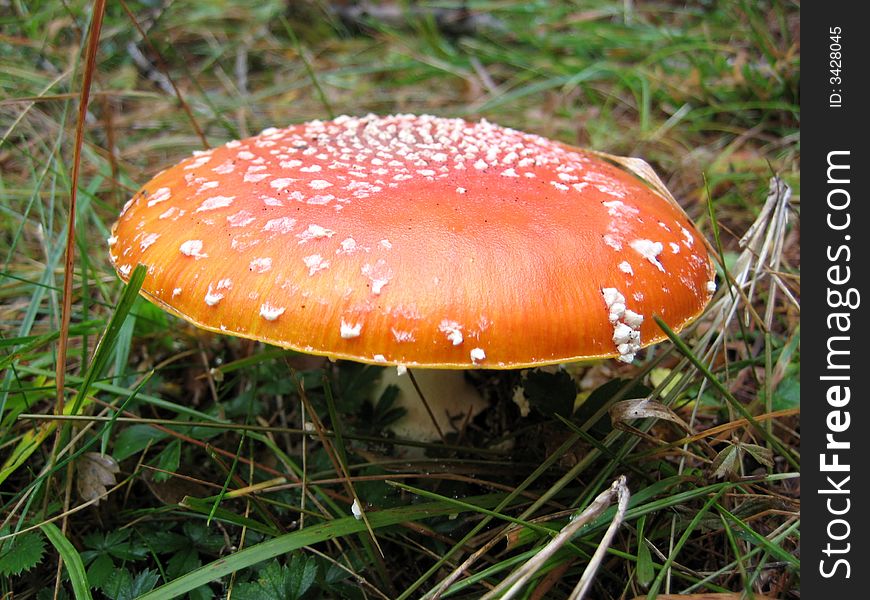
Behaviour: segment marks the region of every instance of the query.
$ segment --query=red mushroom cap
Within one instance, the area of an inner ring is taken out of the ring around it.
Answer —
[[[651,317],[657,314],[678,331],[701,312],[712,296],[714,274],[703,241],[682,210],[631,173],[587,151],[489,123],[415,115],[369,116],[266,129],[260,135],[199,153],[156,175],[127,203],[109,238],[111,260],[124,280],[138,262],[149,266],[142,293],[155,303],[205,329],[233,334],[305,352],[366,362],[437,368],[518,368],[595,357],[617,357],[630,362],[638,349],[665,337]]]

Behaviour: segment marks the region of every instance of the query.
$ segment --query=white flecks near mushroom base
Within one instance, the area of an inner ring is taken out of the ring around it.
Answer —
[[[619,354],[617,359],[623,362],[629,363],[633,361],[636,353],[641,349],[640,328],[644,320],[643,316],[626,308],[626,298],[615,288],[603,288],[602,293],[608,312],[608,319],[613,327],[613,333],[612,340]]]
[[[483,349],[478,347],[471,350],[470,355],[472,362],[476,364],[481,362],[486,359],[486,354]]]
[[[363,513],[362,507],[360,506],[359,499],[355,498],[351,506],[351,510],[353,515],[355,519],[360,520],[362,519]]]
[[[407,374],[408,369],[406,365],[402,364],[398,364],[396,368],[397,376],[402,376],[406,374]]]
[[[524,418],[528,416],[531,408],[529,400],[526,398],[523,386],[517,386],[514,390],[512,397],[513,402],[516,404],[520,411],[520,416]]]
[[[267,302],[265,302],[260,306],[259,313],[261,317],[268,321],[274,321],[284,313],[286,309],[285,307],[280,307]]]
[[[446,334],[448,340],[455,346],[461,345],[464,340],[462,332],[462,326],[457,322],[445,319],[440,322],[438,330]]]
[[[381,363],[385,363],[388,361],[387,360],[383,354],[377,354],[372,357],[372,359],[376,362]]]
[[[352,339],[360,336],[361,333],[362,323],[351,324],[342,319],[340,325],[340,337],[344,339]]]
[[[662,272],[666,272],[661,262],[656,258],[663,252],[663,244],[660,242],[655,242],[645,239],[639,239],[633,241],[628,245],[655,266]]]
[[[313,254],[302,258],[309,271],[309,276],[313,276],[317,272],[326,269],[330,266],[330,262],[326,260],[319,254]]]
[[[716,281],[712,280],[707,282],[706,287],[707,292],[711,294],[715,293],[717,289]]]
[[[132,270],[132,265],[128,264],[127,264],[120,266],[119,271],[123,277],[128,277]]]
[[[189,240],[182,243],[179,248],[182,254],[195,258],[196,260],[207,257],[209,255],[202,253],[203,245],[202,240]]]

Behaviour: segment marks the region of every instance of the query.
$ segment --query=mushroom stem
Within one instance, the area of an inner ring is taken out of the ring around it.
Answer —
[[[390,430],[400,437],[412,440],[429,442],[444,439],[444,434],[457,431],[456,422],[465,420],[470,412],[472,417],[478,414],[487,406],[487,402],[466,379],[462,370],[414,369],[413,379],[407,375],[399,375],[396,369],[390,368],[384,370],[380,383],[375,392],[375,398],[379,397],[388,385],[396,385],[399,389],[396,405],[406,410],[406,414],[390,426]]]

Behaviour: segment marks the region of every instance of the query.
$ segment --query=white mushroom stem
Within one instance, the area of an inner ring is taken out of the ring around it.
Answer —
[[[471,411],[471,418],[478,414],[486,407],[487,403],[473,386],[466,381],[463,370],[410,369],[414,376],[432,412],[431,417],[408,375],[398,376],[396,369],[390,368],[384,370],[380,383],[373,394],[376,401],[388,385],[396,385],[399,389],[396,406],[406,409],[406,414],[388,427],[399,437],[417,441],[430,442],[440,440],[439,429],[445,433],[457,431],[457,423],[463,422]],[[432,419],[433,415],[437,423],[437,428]]]

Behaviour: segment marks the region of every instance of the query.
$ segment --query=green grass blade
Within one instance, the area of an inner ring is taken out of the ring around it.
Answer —
[[[92,599],[85,569],[81,557],[72,544],[63,534],[59,528],[51,523],[45,523],[40,528],[58,552],[68,572],[73,589],[74,596],[77,600]]]
[[[132,273],[106,329],[97,346],[93,358],[83,378],[73,403],[72,413],[75,414],[96,381],[102,373],[111,356],[125,321],[137,298],[142,284],[147,274],[147,268],[139,263]]]
[[[351,516],[316,525],[269,540],[207,564],[142,596],[138,600],[161,600],[175,597],[231,573],[286,553],[317,543],[366,531],[366,523]],[[368,521],[372,529],[379,529],[405,522],[414,522],[433,517],[454,513],[456,509],[455,505],[441,502],[434,502],[413,506],[408,506],[370,513]],[[504,495],[491,495],[465,500],[483,506],[495,506],[503,499]]]
[[[797,470],[801,469],[799,459],[764,427],[760,424],[709,369],[699,360],[685,343],[660,317],[656,315],[654,318],[659,326],[671,340],[680,352],[689,359],[692,363],[728,401],[731,406],[753,427],[757,430],[762,437],[770,444],[773,449],[787,460],[791,466]]]

